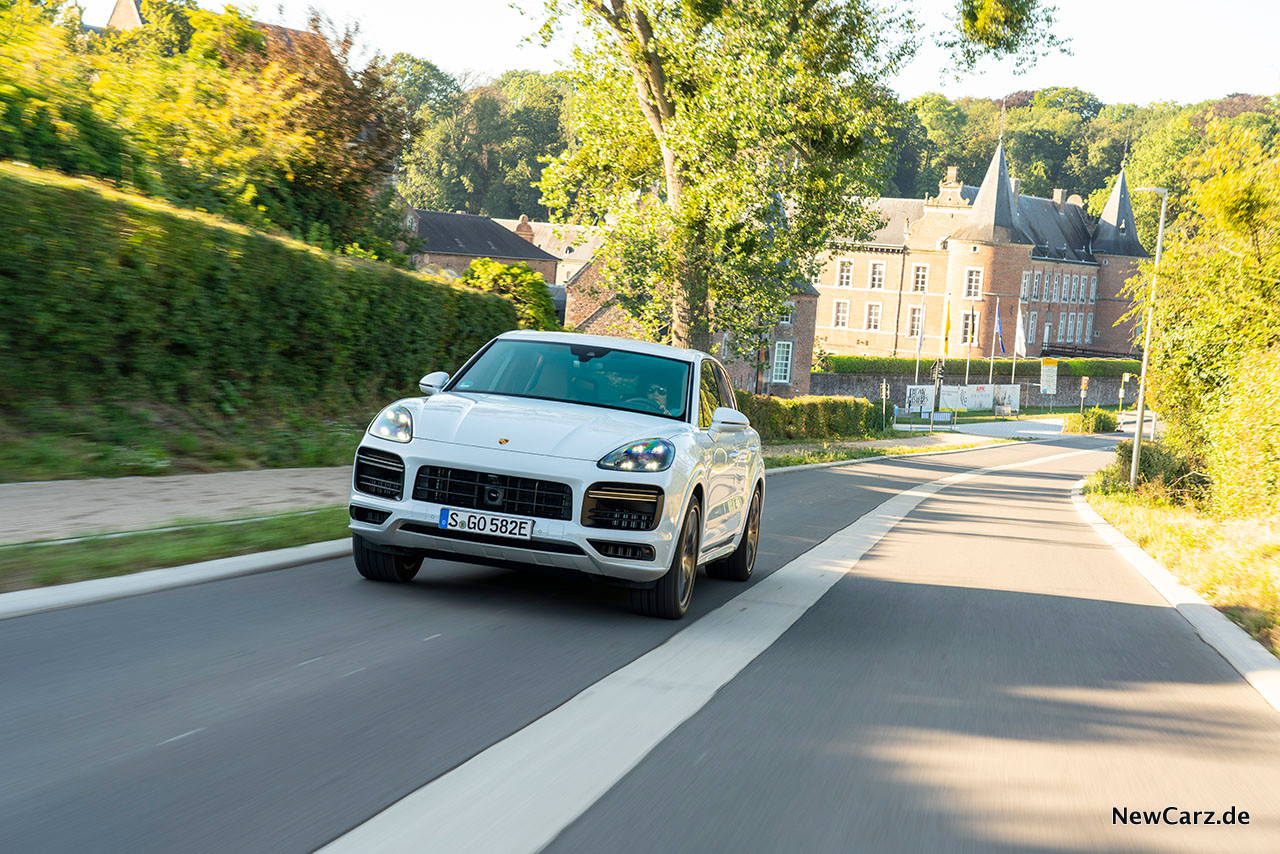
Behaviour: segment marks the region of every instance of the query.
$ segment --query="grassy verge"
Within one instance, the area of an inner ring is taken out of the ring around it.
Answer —
[[[881,446],[868,447],[864,446],[844,447],[832,446],[828,443],[816,443],[813,449],[791,453],[770,455],[766,452],[764,459],[766,469],[817,463],[856,460],[870,457],[891,456],[931,451],[960,450],[995,444],[1016,441],[1011,439],[983,439],[970,442],[944,444],[935,446],[905,445]]]
[[[267,468],[349,465],[361,434],[377,406],[364,407],[357,413],[330,417],[296,414],[280,417],[248,417],[244,412],[190,409],[157,405],[98,404],[72,407],[35,403],[0,412],[0,483],[81,478],[179,474]]]
[[[147,532],[57,544],[0,547],[0,592],[127,574],[143,570],[184,564],[340,538],[346,534],[347,508],[342,505],[307,513],[292,513],[266,519],[232,524],[200,524],[173,531]]]
[[[1275,517],[1218,518],[1185,504],[1175,504],[1163,495],[1103,491],[1101,475],[1094,475],[1085,486],[1089,503],[1097,512],[1180,579],[1276,655],[1280,657],[1280,520]]]

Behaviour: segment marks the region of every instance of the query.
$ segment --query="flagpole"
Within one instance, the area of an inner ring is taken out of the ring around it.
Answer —
[[[925,301],[923,295],[920,303],[921,313],[916,350],[915,373],[915,379],[914,384],[918,385],[919,366],[922,347],[925,335]]]
[[[990,361],[989,378],[988,385],[993,385],[994,367],[994,354],[996,339],[999,334],[999,321],[1000,317],[999,310],[999,296],[996,300],[995,326],[993,328],[993,333],[990,346]]]
[[[970,361],[973,341],[976,331],[976,323],[974,323],[973,301],[971,299],[969,314],[969,339],[966,350],[966,359],[965,386],[969,384]]]

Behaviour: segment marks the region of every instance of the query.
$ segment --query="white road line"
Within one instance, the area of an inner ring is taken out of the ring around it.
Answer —
[[[351,675],[358,673],[367,669],[366,667],[361,667],[344,674],[343,675],[344,678]]]
[[[295,667],[301,667],[314,662],[321,660],[324,656],[319,656],[297,664]]]
[[[1034,466],[1096,451],[1079,450],[947,476],[896,495],[641,657],[598,682],[539,719],[419,789],[320,850],[325,854],[440,851],[527,853],[541,850],[674,730],[706,704],[718,690],[772,644],[857,563],[859,559],[921,501],[947,487],[993,472]]]
[[[204,731],[207,727],[200,727],[163,741],[157,744],[157,746],[161,746],[200,732]]]
[[[1078,512],[1106,542],[1131,564],[1192,627],[1201,638],[1212,647],[1276,710],[1280,712],[1280,661],[1239,627],[1212,606],[1194,590],[1181,582],[1166,568],[1106,521],[1090,507],[1081,494],[1083,479],[1074,485],[1071,498]]]
[[[429,641],[442,636],[442,633],[438,633],[431,636],[422,639],[424,642]]]

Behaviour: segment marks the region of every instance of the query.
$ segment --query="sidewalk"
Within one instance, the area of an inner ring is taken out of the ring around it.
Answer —
[[[64,538],[111,532],[139,530],[193,521],[222,520],[346,503],[351,482],[351,466],[323,468],[274,469],[207,474],[56,481],[0,485],[0,544]]]

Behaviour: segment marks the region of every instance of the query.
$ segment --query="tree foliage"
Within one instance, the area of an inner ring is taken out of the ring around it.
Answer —
[[[397,229],[379,230],[389,221],[371,202],[387,181],[409,120],[387,97],[381,60],[356,65],[356,31],[338,31],[317,15],[306,32],[256,24],[232,6],[219,14],[198,9],[188,0],[149,0],[143,6],[148,23],[135,30],[92,35],[82,32],[76,7],[17,0],[0,11],[0,155],[70,172],[101,177],[183,205],[213,211],[259,227],[275,229],[337,248],[358,242],[366,254],[395,259],[393,242],[402,236]]]
[[[487,258],[475,259],[460,278],[460,283],[509,298],[515,304],[520,328],[540,330],[559,330],[559,326],[553,300],[543,277],[524,263],[506,264]]]

